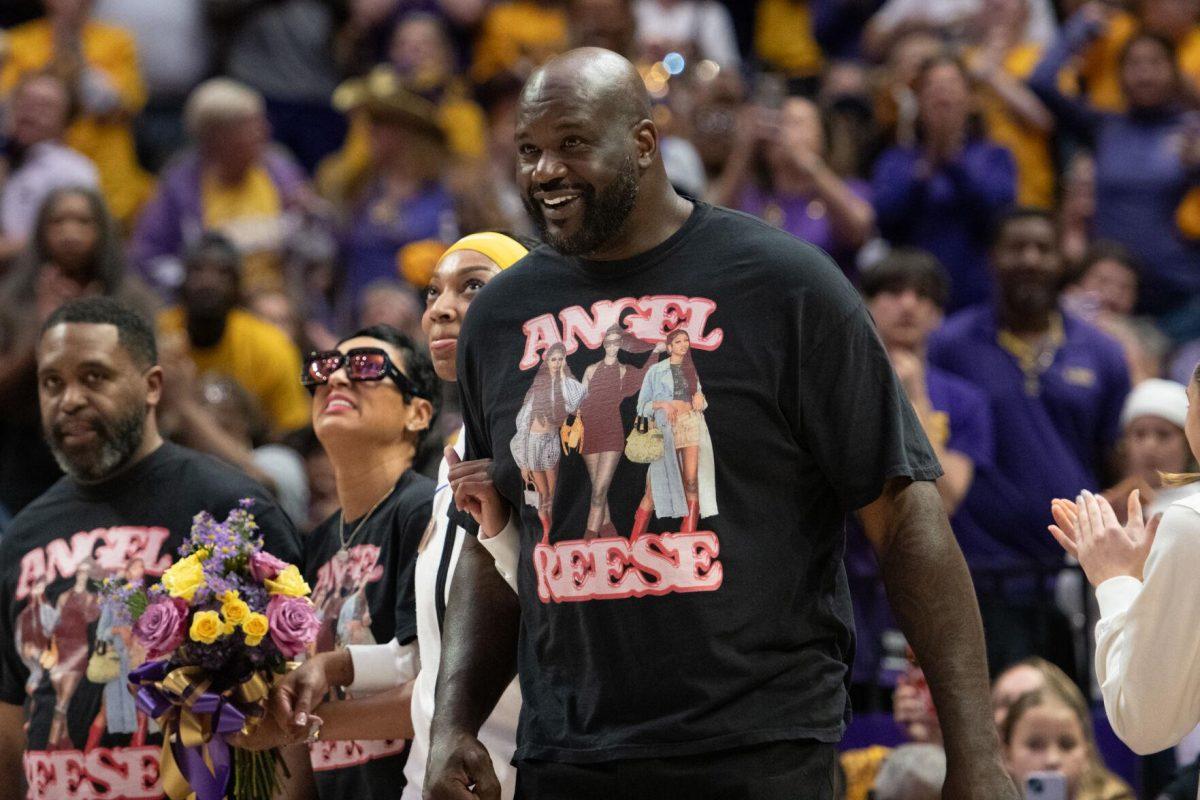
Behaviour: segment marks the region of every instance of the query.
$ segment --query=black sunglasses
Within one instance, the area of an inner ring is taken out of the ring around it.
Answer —
[[[413,396],[429,399],[424,392],[418,390],[409,378],[397,368],[383,349],[371,347],[352,348],[345,353],[335,350],[310,353],[305,359],[301,382],[313,394],[317,386],[327,384],[331,376],[345,365],[349,381],[379,381],[390,378],[407,401]]]

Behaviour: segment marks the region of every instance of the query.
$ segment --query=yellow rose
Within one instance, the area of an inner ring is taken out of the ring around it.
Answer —
[[[221,613],[225,620],[232,626],[238,626],[242,624],[251,612],[249,606],[242,600],[238,597],[236,592],[227,592],[222,599],[223,604],[221,609]]]
[[[247,646],[253,647],[258,645],[267,634],[269,630],[269,622],[267,617],[263,614],[255,612],[251,612],[241,624],[242,629],[245,636],[245,642]]]
[[[301,576],[298,567],[290,564],[273,579],[267,579],[263,582],[270,594],[277,594],[295,597],[304,597],[310,593],[310,588]]]
[[[161,580],[163,586],[171,597],[178,597],[191,602],[197,589],[204,585],[204,577],[200,559],[194,553],[178,561],[169,568],[163,575]]]
[[[207,644],[211,644],[224,633],[225,626],[219,614],[212,610],[198,612],[194,615],[189,634],[191,640]]]

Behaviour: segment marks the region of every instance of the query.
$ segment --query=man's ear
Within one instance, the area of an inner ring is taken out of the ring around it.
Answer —
[[[150,407],[155,408],[159,405],[162,397],[163,383],[164,372],[161,366],[155,365],[147,370],[144,374],[143,378],[146,384],[147,394],[147,403]]]
[[[634,128],[634,133],[637,149],[637,166],[642,170],[648,169],[660,151],[660,135],[654,123],[648,118],[637,123]]]

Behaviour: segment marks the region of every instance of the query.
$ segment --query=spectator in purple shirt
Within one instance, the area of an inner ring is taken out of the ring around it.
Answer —
[[[747,211],[830,253],[846,273],[853,275],[854,255],[875,230],[875,213],[869,201],[869,187],[864,180],[841,178],[827,163],[827,134],[819,106],[802,97],[788,97],[778,111],[751,107],[739,133],[738,143],[714,189],[714,202]]]
[[[1071,669],[1073,665],[1066,623],[1045,598],[1053,575],[1061,565],[1061,554],[1044,532],[1049,501],[1086,487],[1098,490],[1120,430],[1119,415],[1129,388],[1129,375],[1121,346],[1107,334],[1059,310],[1063,266],[1054,219],[1045,211],[1017,208],[1004,214],[996,225],[990,258],[997,287],[994,302],[967,309],[950,318],[930,341],[929,362],[974,384],[988,396],[997,435],[993,464],[980,467],[959,514],[956,529],[965,557],[976,572],[991,571],[991,577],[976,580],[988,636],[989,662],[994,671],[1033,653]]]
[[[300,218],[313,207],[312,195],[301,167],[284,150],[272,144],[263,98],[251,88],[221,77],[201,84],[190,96],[185,109],[185,123],[196,146],[171,162],[161,175],[155,195],[142,211],[130,241],[130,258],[140,275],[167,298],[172,298],[184,278],[183,252],[207,231],[216,230],[230,238],[245,255],[247,291],[282,287],[282,257],[290,236],[300,225]]]
[[[1161,328],[1177,340],[1200,334],[1200,245],[1183,237],[1176,224],[1176,210],[1189,189],[1197,184],[1200,173],[1197,126],[1183,103],[1183,83],[1177,65],[1175,47],[1170,41],[1149,32],[1138,33],[1125,45],[1120,62],[1121,83],[1128,110],[1121,113],[1106,113],[1060,90],[1059,72],[1103,30],[1102,14],[1091,4],[1073,17],[1030,77],[1030,86],[1057,117],[1063,128],[1091,144],[1095,155],[1096,205],[1092,231],[1127,246],[1142,262],[1139,310],[1157,315]]]
[[[924,63],[916,80],[918,111],[915,146],[897,145],[884,152],[877,163],[871,187],[881,233],[892,244],[918,246],[931,252],[946,267],[952,280],[947,310],[952,311],[989,299],[991,286],[986,255],[989,225],[996,214],[1015,200],[1015,164],[1010,151],[983,138],[978,118],[972,112],[971,81],[960,61],[943,53]]]
[[[356,309],[361,302],[364,289],[377,279],[396,277],[396,255],[408,243],[427,239],[451,241],[458,237],[455,202],[447,183],[448,152],[446,136],[434,103],[408,89],[396,75],[378,70],[365,79],[344,83],[335,102],[350,103],[364,111],[369,123],[370,159],[362,168],[333,190],[331,198],[337,211],[345,278],[343,292]]]
[[[954,528],[957,518],[956,512],[970,488],[977,470],[991,466],[994,449],[992,420],[987,397],[971,383],[927,363],[927,341],[942,322],[949,286],[945,270],[931,254],[914,248],[898,248],[862,274],[860,288],[884,345],[945,473],[936,483]],[[881,635],[887,627],[899,627],[892,621],[873,554],[861,533],[852,524],[848,540],[846,562],[854,604],[858,642],[855,660],[856,680],[869,680],[877,670]]]

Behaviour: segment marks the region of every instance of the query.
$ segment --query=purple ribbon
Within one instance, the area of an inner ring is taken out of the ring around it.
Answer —
[[[170,739],[170,748],[180,772],[187,781],[198,800],[223,800],[232,772],[232,754],[224,737],[241,731],[246,716],[223,696],[207,691],[192,699],[190,695],[164,691],[160,685],[171,671],[167,660],[156,660],[142,665],[130,672],[129,681],[136,689],[135,703],[140,710],[164,724],[164,735]],[[179,729],[179,713],[185,712],[200,716],[211,716],[211,738],[204,745],[187,747],[174,735]],[[181,711],[171,715],[173,706]],[[169,721],[160,719],[170,713]]]

